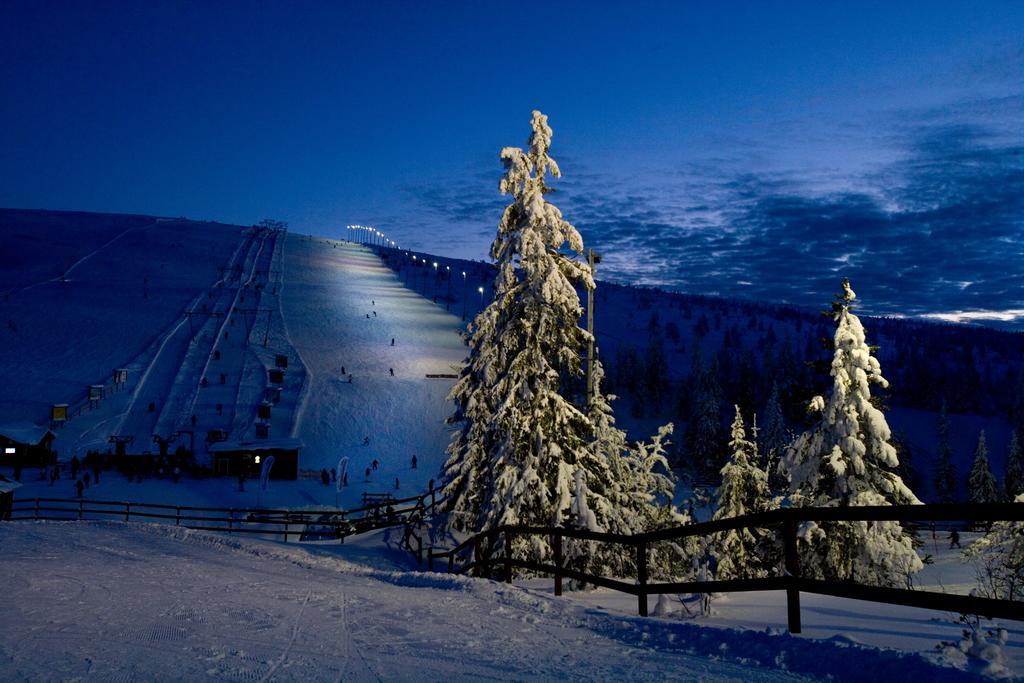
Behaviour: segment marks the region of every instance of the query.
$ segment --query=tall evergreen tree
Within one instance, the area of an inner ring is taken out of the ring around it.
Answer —
[[[453,421],[461,423],[449,446],[443,473],[444,507],[438,530],[474,533],[504,524],[579,525],[622,533],[667,513],[653,502],[660,496],[670,503],[672,487],[663,453],[664,431],[650,446],[637,447],[633,460],[625,460],[624,434],[615,429],[609,406],[599,390],[601,369],[598,364],[595,398],[585,412],[564,397],[563,377],[582,378],[580,355],[591,336],[578,326],[582,310],[575,286],[594,288],[590,266],[562,251],[566,247],[578,257],[584,249],[580,235],[545,198],[547,174],[559,177],[558,165],[548,155],[552,134],[545,115],[534,111],[528,151],[507,147],[500,153],[506,172],[499,189],[514,199],[504,212],[490,253],[498,265],[493,301],[472,323],[469,361],[448,397],[457,404]],[[516,537],[515,556],[536,561],[550,561],[551,551],[547,539]],[[592,560],[590,551],[576,554],[582,563]]]
[[[705,365],[698,347],[696,353],[690,380],[690,408],[686,436],[687,450],[694,466],[697,470],[707,474],[715,472],[720,467],[723,454],[721,430],[721,418],[720,407],[722,392],[717,377],[717,364]]]
[[[788,430],[781,405],[779,387],[777,381],[773,381],[771,391],[764,410],[763,424],[759,436],[759,449],[763,462],[758,463],[768,471],[769,483],[772,490],[779,490],[786,486],[787,482],[778,473],[778,463],[784,452],[789,439]]]
[[[1021,443],[1019,431],[1015,429],[1011,433],[1011,437],[1008,449],[1006,468],[1004,478],[1004,499],[1008,501],[1014,501],[1020,494],[1024,493],[1024,450]]]
[[[757,466],[757,445],[746,438],[746,431],[739,406],[735,406],[735,417],[731,426],[730,459],[721,470],[722,482],[716,493],[716,508],[713,519],[722,519],[765,511],[771,508],[771,496],[768,485],[766,472]],[[718,563],[716,573],[717,578],[724,580],[734,578],[754,578],[767,575],[772,559],[768,551],[769,537],[758,529],[743,528],[727,531],[717,535],[715,542]]]
[[[968,488],[970,503],[991,503],[999,501],[999,493],[996,479],[990,469],[984,429],[980,433],[968,482]]]
[[[896,452],[890,441],[891,433],[883,413],[871,403],[870,384],[888,386],[877,359],[873,357],[860,321],[850,309],[856,297],[847,279],[832,308],[836,327],[830,375],[834,383],[827,399],[817,395],[811,400],[811,410],[822,413],[817,424],[797,438],[788,449],[782,463],[790,481],[790,503],[795,506],[859,506],[921,503],[894,471],[898,465]],[[909,536],[896,521],[875,522],[826,522],[805,524],[799,540],[803,570],[811,576],[833,580],[853,580],[871,585],[899,585],[908,583],[910,575],[923,567]]]
[[[952,452],[949,442],[949,436],[950,426],[946,401],[943,400],[939,417],[937,439],[937,452],[938,458],[934,485],[936,500],[940,503],[952,503],[956,501],[957,479],[955,466],[952,460]]]

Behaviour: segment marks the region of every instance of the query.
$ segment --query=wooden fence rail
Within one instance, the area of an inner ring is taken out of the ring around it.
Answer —
[[[635,535],[603,533],[571,528],[504,525],[478,534],[447,550],[427,549],[428,568],[433,569],[434,559],[447,559],[447,572],[489,577],[494,567],[501,566],[504,580],[511,582],[514,567],[554,576],[554,595],[561,595],[563,578],[569,578],[637,596],[639,615],[648,616],[648,595],[667,594],[785,590],[787,595],[787,622],[790,633],[801,632],[800,592],[882,603],[965,613],[1024,621],[1024,602],[901,588],[869,586],[850,582],[823,581],[802,576],[797,541],[799,526],[807,522],[849,521],[893,521],[914,523],[1024,521],[1024,505],[1011,503],[808,508],[786,508],[732,518],[673,527]],[[690,537],[707,537],[720,532],[743,528],[773,529],[783,550],[782,574],[773,577],[717,580],[650,583],[647,564],[648,551],[652,544]],[[637,575],[628,580],[591,574],[563,566],[563,541],[568,538],[631,546],[635,551]],[[518,536],[543,536],[548,538],[552,549],[552,565],[512,557],[512,539]],[[504,554],[500,559],[487,556],[483,547],[495,548],[500,537]],[[472,557],[461,560],[471,550]]]
[[[301,537],[307,527],[317,528],[319,537],[326,534],[343,540],[346,536],[399,525],[412,518],[421,517],[434,506],[435,498],[431,493],[390,501],[386,504],[362,506],[354,509],[300,510],[253,508],[222,508],[103,500],[51,498],[15,499],[12,504],[10,520],[44,520],[59,521],[112,518],[121,520],[164,521],[174,520],[175,525],[195,530],[252,533],[282,537],[286,543],[290,537]]]

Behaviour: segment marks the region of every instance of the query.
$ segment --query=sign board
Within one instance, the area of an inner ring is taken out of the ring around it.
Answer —
[[[53,404],[51,407],[51,422],[63,422],[67,420],[68,412],[68,404]]]
[[[88,398],[90,401],[94,401],[102,399],[104,394],[104,385],[90,385],[88,389]]]
[[[127,383],[128,371],[126,368],[119,368],[114,370],[114,383],[120,385]]]

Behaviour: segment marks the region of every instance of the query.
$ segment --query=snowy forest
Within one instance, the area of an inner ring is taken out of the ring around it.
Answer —
[[[676,299],[676,310],[665,311],[666,299],[653,294],[639,313],[651,341],[646,349],[621,344],[608,372],[590,331],[580,326],[585,318],[580,293],[600,291],[580,233],[546,197],[560,169],[549,155],[553,134],[545,115],[534,111],[528,149],[504,148],[500,156],[507,170],[499,189],[513,199],[502,215],[491,254],[497,266],[492,302],[473,319],[467,337],[469,360],[449,397],[455,403],[454,432],[443,474],[444,513],[435,522],[435,534],[470,534],[507,525],[558,526],[629,535],[695,521],[694,489],[686,510],[679,504],[677,473],[714,491],[714,520],[785,507],[910,506],[924,502],[914,491],[927,479],[938,503],[961,498],[949,441],[949,408],[999,413],[1017,423],[1021,403],[996,403],[979,396],[1007,394],[1012,385],[1002,378],[1020,373],[1010,360],[1019,349],[1020,336],[960,334],[942,339],[943,327],[875,320],[895,351],[883,356],[856,314],[857,296],[849,280],[842,279],[829,309],[814,324],[794,309],[730,311],[727,302]],[[797,537],[805,576],[879,586],[910,586],[924,564],[915,532],[894,521],[860,522],[804,523]],[[778,538],[760,529],[740,528],[700,542],[695,539],[651,548],[650,571],[667,578],[713,574],[719,579],[769,576],[782,557]],[[1024,489],[1024,462],[1017,430],[1013,430],[1001,486],[991,472],[984,431],[980,431],[965,492],[972,503],[1012,502]],[[939,410],[934,470],[913,469],[913,451],[890,429],[884,410],[898,398],[903,406]],[[579,539],[568,546],[568,566],[620,577],[636,571],[631,552]],[[671,420],[646,439],[631,441],[615,421],[612,386],[624,389],[632,418],[679,417],[686,427],[670,461]],[[542,563],[558,553],[543,536],[516,537],[504,551]],[[674,381],[662,337],[677,356],[689,353],[688,374]],[[911,389],[889,395],[883,359]],[[990,544],[1004,551],[1014,543],[1003,528]],[[997,593],[1013,595],[1018,588],[1004,581]],[[692,335],[681,335],[682,321],[689,322]],[[931,354],[943,341],[948,351]]]

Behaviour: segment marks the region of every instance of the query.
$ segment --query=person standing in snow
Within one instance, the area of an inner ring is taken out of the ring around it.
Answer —
[[[346,371],[345,366],[342,366],[341,369],[341,373],[343,376],[347,374]]]
[[[949,535],[950,543],[949,549],[957,548],[961,548],[959,532],[955,529],[952,529]]]
[[[324,485],[329,485],[330,481],[330,477],[326,469],[327,468],[322,468],[321,473],[321,480]]]
[[[364,439],[363,444],[364,446],[368,446],[370,442],[369,436],[365,436]]]
[[[395,481],[395,488],[396,490],[400,488],[400,485],[399,480],[396,476]]]
[[[372,462],[372,468],[375,472],[378,469],[379,465],[379,461],[375,458]]]
[[[413,453],[411,460],[411,468],[416,470],[418,461],[417,460],[417,456]]]
[[[395,338],[392,338],[391,341],[391,345],[392,347],[395,346]]]
[[[393,368],[389,368],[390,376],[392,376],[393,377],[395,373],[394,372]]]

